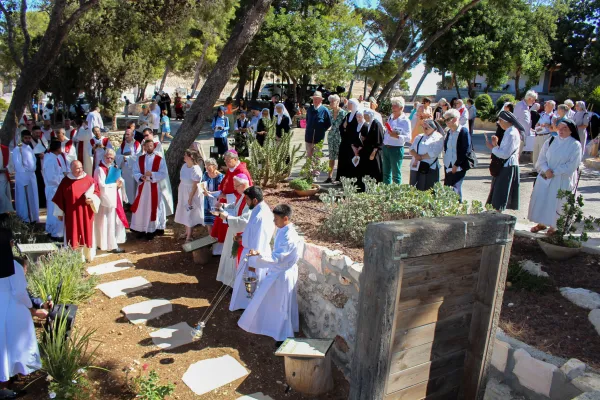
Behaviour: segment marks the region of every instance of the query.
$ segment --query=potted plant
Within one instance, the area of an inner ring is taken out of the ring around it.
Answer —
[[[565,201],[563,205],[562,212],[557,221],[556,232],[552,235],[538,240],[539,245],[547,256],[552,259],[563,260],[570,258],[576,255],[581,251],[582,243],[588,240],[587,232],[594,230],[594,225],[600,226],[600,218],[595,218],[591,216],[584,217],[582,208],[584,204],[582,195],[576,196],[572,191],[559,190],[557,197]],[[577,223],[581,228],[580,236],[574,236],[577,232]]]
[[[327,162],[321,160],[323,157],[323,141],[322,141],[314,145],[313,155],[307,159],[299,174],[301,176],[293,180],[290,184],[290,186],[298,196],[311,196],[315,194],[320,190],[320,186],[314,183],[314,179],[320,175],[321,171],[328,171],[329,167]]]

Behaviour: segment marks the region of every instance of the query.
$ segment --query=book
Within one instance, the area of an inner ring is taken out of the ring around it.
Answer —
[[[121,176],[121,170],[115,167],[111,167],[108,171],[108,174],[105,181],[105,184],[111,184],[116,183]]]

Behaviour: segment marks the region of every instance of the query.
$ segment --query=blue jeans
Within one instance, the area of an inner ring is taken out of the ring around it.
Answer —
[[[404,146],[391,146],[383,145],[383,158],[382,162],[383,176],[383,184],[391,184],[393,179],[393,182],[397,184],[401,184],[401,167],[404,155]]]

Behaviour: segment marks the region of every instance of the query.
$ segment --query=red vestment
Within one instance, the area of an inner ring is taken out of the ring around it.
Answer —
[[[248,179],[251,187],[253,184],[252,179],[248,171],[245,163],[241,162],[232,172],[228,169],[224,177],[219,186],[219,189],[224,196],[230,194],[235,194],[237,200],[241,196],[234,190],[234,183],[233,179],[236,175],[241,174],[245,175]],[[217,239],[220,244],[224,242],[228,227],[220,218],[215,218],[214,224],[211,231],[211,236]],[[226,203],[226,199],[221,199],[220,203]]]
[[[93,248],[93,237],[94,233],[93,229],[94,213],[91,206],[86,204],[85,192],[93,186],[95,195],[100,197],[100,192],[92,177],[88,175],[75,181],[67,176],[61,182],[52,200],[56,205],[64,213],[64,217],[65,230],[64,234],[66,242],[73,248],[84,246],[89,248]]]
[[[137,211],[143,190],[144,186],[147,182],[151,187],[151,222],[156,221],[158,208],[158,196],[159,198],[158,184],[157,182],[143,181],[138,187],[138,191],[135,200],[130,209],[133,214]],[[152,164],[151,172],[158,172],[160,167],[160,163],[162,158],[156,154]],[[145,162],[146,154],[144,154],[138,158],[140,172],[143,176],[145,173]]]

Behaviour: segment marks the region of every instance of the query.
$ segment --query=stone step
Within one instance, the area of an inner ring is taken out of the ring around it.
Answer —
[[[180,322],[178,324],[164,328],[158,330],[150,333],[150,335],[154,344],[161,349],[166,350],[170,350],[193,342],[193,338],[192,334],[193,329],[185,322]]]
[[[249,372],[234,358],[226,354],[225,356],[216,358],[208,359],[196,362],[189,367],[182,378],[183,382],[197,395],[201,395],[212,391],[243,377],[247,376]]]
[[[141,276],[131,278],[109,282],[98,285],[96,288],[100,290],[107,296],[112,299],[119,296],[123,296],[136,291],[148,288],[152,286],[150,282]]]
[[[269,396],[265,395],[261,392],[257,393],[243,396],[238,398],[237,400],[274,400]]]
[[[113,261],[95,266],[87,268],[87,272],[91,275],[101,275],[105,274],[118,272],[134,267],[134,264],[130,260],[126,259],[121,259],[119,260]]]
[[[163,299],[154,299],[126,306],[121,311],[130,322],[135,325],[147,323],[147,321],[168,313],[172,312],[172,304],[169,300]]]

